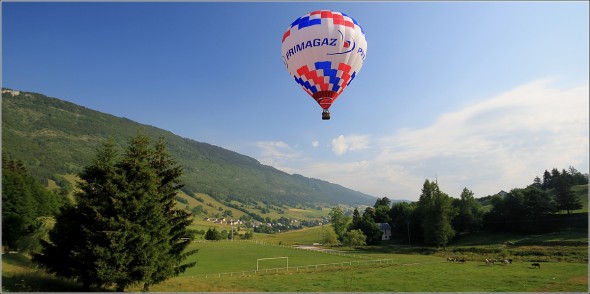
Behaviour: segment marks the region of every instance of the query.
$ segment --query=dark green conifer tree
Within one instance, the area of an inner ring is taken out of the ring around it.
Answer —
[[[45,242],[43,254],[35,255],[34,260],[58,275],[79,280],[87,287],[92,284],[100,286],[115,285],[117,292],[135,284],[142,284],[144,291],[148,291],[150,286],[161,282],[180,273],[196,263],[180,264],[190,255],[197,251],[185,252],[190,236],[186,227],[192,222],[191,215],[187,212],[174,209],[174,198],[182,185],[179,179],[183,171],[167,153],[163,139],[151,148],[149,137],[142,135],[138,135],[130,140],[129,144],[121,158],[117,157],[112,140],[107,143],[98,152],[95,161],[81,173],[76,206],[63,212],[56,225],[56,229],[50,233],[50,242]],[[80,238],[69,244],[61,242],[68,227]],[[60,256],[68,263],[65,267],[73,270],[65,270],[56,265],[57,260],[48,255],[52,253]]]
[[[362,220],[361,216],[358,210],[359,209],[355,207],[352,217],[352,221],[350,224],[348,228],[348,231],[355,230],[357,230],[361,228],[361,224]]]
[[[9,155],[3,152],[2,160],[2,245],[13,250],[20,250],[29,251],[25,248],[31,248],[38,247],[31,244],[22,244],[25,243],[30,243],[29,237],[41,226],[40,217],[52,217],[59,211],[59,207],[63,205],[66,201],[63,197],[46,189],[40,182],[31,175],[22,161],[13,159]]]
[[[156,266],[157,270],[152,275],[144,285],[144,290],[148,291],[150,285],[159,283],[170,277],[183,273],[186,269],[195,265],[195,262],[185,264],[181,264],[187,257],[199,251],[195,250],[185,251],[190,242],[194,233],[187,228],[192,222],[192,217],[191,213],[183,210],[175,209],[175,200],[177,193],[183,186],[180,180],[182,173],[182,169],[174,159],[169,154],[164,140],[160,139],[155,146],[153,155],[150,164],[157,174],[157,199],[161,203],[166,223],[170,226],[167,242],[168,249],[161,256]]]
[[[119,188],[121,178],[115,167],[117,155],[112,140],[108,140],[97,152],[96,159],[79,174],[81,181],[77,184],[80,192],[76,193],[76,205],[65,207],[57,217],[54,229],[49,232],[49,242],[42,242],[43,250],[40,254],[33,255],[33,261],[47,268],[48,271],[62,277],[75,279],[83,283],[84,288],[88,289],[90,285],[100,286],[113,284],[120,280],[124,279],[126,272],[123,267],[117,267],[117,264],[125,264],[129,258],[126,254],[124,241],[116,235],[124,232],[123,225],[120,221],[121,201],[124,197]]]

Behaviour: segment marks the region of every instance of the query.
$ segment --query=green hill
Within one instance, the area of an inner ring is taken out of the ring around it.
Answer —
[[[313,206],[319,204],[373,205],[375,201],[374,197],[331,183],[298,175],[291,175],[260,163],[256,159],[216,146],[180,137],[168,131],[97,111],[55,98],[48,97],[41,94],[3,89],[2,94],[2,151],[24,162],[34,176],[46,182],[54,182],[63,187],[70,184],[63,176],[77,173],[90,162],[101,142],[110,136],[120,146],[125,146],[128,140],[139,131],[155,140],[162,136],[168,144],[169,151],[184,168],[184,192],[190,195],[205,193],[220,201],[237,201],[243,204],[254,204],[261,203],[284,205],[306,205]]]

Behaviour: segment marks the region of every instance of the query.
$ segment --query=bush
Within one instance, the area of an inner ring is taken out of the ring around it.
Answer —
[[[213,229],[209,228],[205,234],[205,239],[208,240],[221,240],[221,233],[214,228]]]

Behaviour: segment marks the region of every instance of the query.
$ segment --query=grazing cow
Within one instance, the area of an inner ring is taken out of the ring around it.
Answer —
[[[512,262],[512,259],[508,259],[509,264],[513,263]]]
[[[465,263],[466,262],[465,259],[460,259],[459,262],[461,263]]]
[[[540,264],[538,263],[532,263],[531,266],[533,268],[537,267],[538,268],[540,269]]]
[[[485,259],[486,264],[490,265],[490,263],[493,267],[495,260],[493,259]]]
[[[510,262],[507,260],[502,260],[501,262],[505,264],[508,264]]]

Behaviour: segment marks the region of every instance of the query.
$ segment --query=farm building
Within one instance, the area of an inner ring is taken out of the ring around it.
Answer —
[[[382,240],[390,240],[391,238],[391,228],[389,224],[387,223],[377,223],[377,224],[382,232]]]

